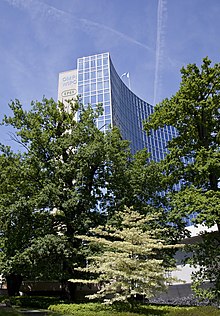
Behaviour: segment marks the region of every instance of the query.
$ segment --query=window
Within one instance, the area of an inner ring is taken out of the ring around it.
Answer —
[[[89,72],[88,72],[84,74],[84,80],[89,80]]]
[[[94,95],[95,96],[91,96],[91,103],[94,104],[96,103],[96,96]]]
[[[103,94],[98,94],[98,102],[103,102]]]
[[[90,103],[90,97],[88,96],[86,97],[84,97],[84,99],[83,104],[86,105]]]
[[[102,90],[103,88],[103,83],[102,82],[98,82],[97,85],[97,90]]]
[[[103,58],[103,65],[107,65],[108,63],[108,58]]]
[[[78,94],[82,94],[83,92],[83,86],[79,86],[78,89]]]
[[[101,59],[97,59],[97,66],[102,66],[102,60]]]
[[[96,77],[96,73],[97,72],[93,71],[91,73],[91,79],[97,78]]]
[[[97,78],[101,78],[102,76],[102,71],[100,70],[98,71],[97,72]]]
[[[83,79],[83,74],[79,74],[78,77],[78,81],[82,81]]]
[[[105,93],[104,95],[104,99],[105,101],[109,101],[110,99],[110,94],[109,93]]]
[[[96,85],[97,84],[93,83],[91,85],[91,91],[97,90],[96,89]]]
[[[110,113],[110,106],[105,106],[105,115],[109,115]]]
[[[88,92],[89,90],[89,84],[85,85],[84,86],[84,92]]]
[[[92,68],[96,66],[96,61],[95,60],[91,60],[91,66]]]
[[[104,89],[109,89],[109,82],[108,81],[104,81]]]

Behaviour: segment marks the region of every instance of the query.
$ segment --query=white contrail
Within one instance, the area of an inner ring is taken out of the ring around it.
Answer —
[[[161,85],[162,76],[160,71],[163,66],[163,56],[165,44],[165,33],[166,29],[167,11],[166,0],[158,0],[157,19],[157,28],[156,49],[155,66],[154,87],[154,92],[153,105],[155,105],[160,91]]]
[[[92,21],[87,19],[78,19],[82,22],[91,26],[97,27],[103,29],[104,29],[113,33],[125,40],[130,41],[130,42],[139,46],[151,52],[153,52],[152,48],[142,43],[127,35],[112,28],[102,24],[95,22]]]
[[[93,27],[113,33],[118,37],[145,49],[153,53],[153,49],[131,37],[125,34],[103,24],[92,21],[87,19],[79,18],[67,12],[44,3],[40,1],[34,0],[4,0],[11,5],[19,8],[29,10],[30,14],[37,15],[43,13],[45,18],[59,19],[62,17],[65,23],[64,15],[70,21],[71,18],[71,23],[73,27],[79,28],[83,27],[84,31],[90,31],[87,27]],[[73,18],[75,23],[73,25]],[[81,23],[78,25],[77,21]]]

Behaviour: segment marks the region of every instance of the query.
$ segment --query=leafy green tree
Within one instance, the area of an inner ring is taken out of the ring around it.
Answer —
[[[77,272],[73,270],[74,262],[78,264],[84,261],[84,257],[79,240],[73,237],[77,234],[85,234],[89,229],[110,219],[118,211],[123,209],[125,204],[129,206],[133,205],[143,210],[147,202],[161,207],[161,198],[158,193],[161,189],[158,180],[160,172],[156,165],[148,165],[146,151],[139,152],[132,158],[128,141],[122,140],[118,128],[113,128],[104,134],[96,127],[95,120],[102,113],[102,109],[99,105],[95,111],[90,106],[86,109],[79,103],[70,104],[70,112],[66,111],[63,103],[58,103],[44,98],[42,102],[33,102],[29,111],[25,111],[18,99],[11,103],[12,116],[5,116],[2,124],[12,126],[15,130],[13,138],[23,149],[19,152],[13,152],[9,147],[1,145],[0,166],[0,212],[1,272],[7,277],[9,294],[14,294],[18,291],[22,278],[43,279],[53,279],[59,277],[66,287],[71,288],[73,284],[65,281],[72,277],[77,277]],[[161,214],[161,223],[165,224],[164,218]],[[79,121],[75,120],[75,115],[79,115]]]
[[[169,99],[165,99],[155,107],[155,111],[149,118],[145,125],[146,130],[150,133],[151,129],[157,129],[166,125],[174,126],[177,130],[178,136],[172,139],[168,144],[169,153],[161,164],[164,176],[164,181],[172,189],[174,184],[181,183],[181,190],[172,193],[169,197],[171,203],[170,210],[170,220],[175,223],[183,221],[183,219],[195,215],[194,224],[204,224],[209,227],[217,223],[218,231],[218,240],[220,240],[220,187],[219,185],[220,173],[220,66],[219,62],[212,67],[211,62],[208,58],[204,58],[200,68],[195,64],[190,64],[186,67],[181,69],[182,79],[179,91]],[[204,280],[213,281],[213,274],[210,280],[209,270],[210,266],[208,264],[205,275],[203,267],[203,274]],[[203,238],[208,259],[212,262],[213,258],[209,250],[206,246],[205,235]],[[198,253],[194,259],[204,267],[204,262]],[[216,280],[219,280],[219,269],[215,270]],[[217,282],[218,287],[219,292],[219,282]],[[220,243],[216,249],[219,249]]]
[[[189,250],[193,254],[186,262],[196,269],[192,274],[192,279],[193,281],[192,286],[192,290],[202,299],[207,299],[211,302],[216,301],[219,303],[220,291],[220,264],[219,266],[220,258],[220,252],[219,247],[220,241],[218,233],[216,231],[211,233],[204,233],[202,237],[202,242],[196,244],[190,247],[189,245]],[[198,268],[198,262],[200,266],[198,270]],[[206,282],[209,281],[210,283]]]
[[[91,227],[103,222],[108,213],[105,207],[100,212],[100,204],[106,194],[105,185],[107,174],[106,162],[107,156],[105,151],[109,148],[111,139],[115,138],[116,153],[120,156],[125,150],[127,159],[130,154],[128,142],[122,140],[118,131],[114,129],[105,135],[95,126],[95,119],[103,112],[99,105],[95,111],[90,107],[86,109],[77,102],[70,105],[71,111],[67,113],[63,104],[45,99],[41,102],[33,102],[30,111],[25,111],[19,101],[12,102],[10,106],[14,116],[4,117],[3,124],[12,126],[17,131],[13,137],[16,142],[22,146],[23,150],[16,154],[8,147],[1,145],[0,170],[0,206],[1,272],[7,277],[9,293],[15,294],[23,277],[47,278],[56,275],[62,276],[66,280],[73,275],[72,264],[83,259],[79,250],[80,242],[74,238],[75,234],[84,233]],[[80,113],[79,122],[75,120],[76,113]]]
[[[159,193],[164,189],[159,180],[162,176],[160,167],[154,163],[149,164],[146,150],[141,151],[132,156],[130,151],[129,142],[121,139],[120,131],[114,127],[104,134],[96,126],[95,121],[102,113],[102,109],[99,105],[94,111],[89,105],[86,109],[78,102],[70,104],[70,112],[66,111],[63,103],[58,103],[44,98],[42,102],[33,102],[29,111],[25,110],[17,99],[9,105],[14,115],[5,117],[2,124],[12,126],[15,130],[13,138],[23,149],[19,152],[13,152],[9,147],[1,145],[0,166],[0,238],[1,246],[0,261],[0,271],[7,277],[9,293],[14,294],[18,291],[22,278],[43,279],[53,279],[58,277],[63,282],[65,290],[74,296],[74,287],[72,283],[66,282],[69,278],[78,277],[78,273],[73,268],[74,264],[84,263],[84,254],[81,248],[81,242],[73,236],[80,234],[86,234],[89,229],[110,220],[114,221],[114,214],[124,209],[124,205],[133,206],[142,213],[146,215],[146,203],[150,206],[147,211],[157,213],[160,209],[160,216],[158,220],[151,224],[153,228],[162,227],[170,227],[165,230],[167,242],[172,243],[179,238],[175,230],[167,224],[166,214],[163,210],[164,198]],[[79,114],[79,121],[74,119]]]
[[[104,298],[104,302],[111,303],[119,301],[132,302],[134,297],[140,295],[147,299],[166,289],[167,285],[174,280],[168,274],[174,268],[171,263],[163,260],[163,254],[167,249],[174,248],[179,248],[183,245],[166,245],[165,241],[157,237],[160,229],[152,230],[149,226],[149,222],[155,221],[155,217],[148,215],[143,215],[131,208],[125,207],[125,211],[119,211],[116,216],[117,220],[115,225],[110,225],[100,226],[90,230],[90,236],[86,235],[77,236],[85,243],[95,244],[99,251],[95,254],[89,257],[85,268],[76,268],[77,271],[89,272],[90,279],[73,279],[72,282],[93,283],[98,283],[99,289],[96,294],[87,296],[91,299]]]

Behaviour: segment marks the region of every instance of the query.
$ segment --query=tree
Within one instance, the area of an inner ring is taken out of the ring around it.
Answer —
[[[91,283],[98,283],[100,288],[96,294],[87,296],[91,299],[104,298],[104,302],[111,303],[119,301],[132,302],[134,297],[140,295],[147,299],[166,289],[167,285],[174,280],[169,276],[169,272],[174,268],[171,262],[163,261],[164,253],[167,249],[174,248],[180,248],[181,244],[175,245],[166,245],[165,241],[157,238],[158,230],[151,230],[148,223],[156,220],[155,217],[143,215],[131,208],[125,207],[125,210],[117,213],[117,220],[114,225],[107,225],[98,227],[90,230],[90,235],[77,236],[87,244],[95,244],[99,251],[95,254],[87,258],[87,264],[85,268],[76,268],[76,271],[89,272],[91,279],[73,279],[72,282]]]
[[[107,158],[106,150],[111,146],[109,142],[114,138],[115,153],[119,156],[126,152],[125,159],[130,155],[128,142],[122,140],[116,128],[104,134],[96,127],[95,120],[103,112],[99,105],[95,111],[90,106],[86,109],[77,102],[70,105],[72,111],[66,112],[63,103],[57,103],[52,100],[43,99],[43,102],[32,102],[30,111],[25,111],[17,99],[9,105],[14,116],[4,117],[3,124],[12,126],[17,131],[13,138],[22,148],[22,152],[15,153],[7,146],[1,146],[0,166],[1,170],[0,193],[0,208],[1,272],[7,277],[9,294],[14,294],[18,291],[22,278],[32,277],[37,278],[52,278],[57,275],[65,281],[74,274],[72,267],[75,262],[83,261],[83,255],[79,252],[80,242],[74,238],[74,234],[86,233],[88,229],[102,223],[107,215],[107,209],[103,207],[100,212],[100,204],[106,194],[105,185],[107,174],[106,162]],[[75,116],[78,111],[80,116],[79,121],[75,121]]]
[[[161,198],[158,193],[161,189],[157,181],[161,171],[154,165],[148,165],[146,151],[139,152],[132,158],[128,141],[122,140],[118,128],[113,128],[104,134],[96,127],[95,121],[102,112],[102,108],[98,105],[95,111],[90,106],[86,108],[78,102],[70,104],[70,112],[66,111],[63,103],[58,103],[44,98],[42,102],[32,102],[30,111],[25,111],[19,101],[15,100],[10,105],[13,115],[5,117],[2,124],[9,125],[15,129],[15,134],[11,136],[23,149],[19,152],[13,152],[9,147],[1,145],[0,168],[0,224],[1,260],[0,269],[8,281],[8,289],[11,294],[17,294],[22,278],[43,279],[52,279],[59,277],[70,296],[74,294],[74,287],[71,292],[72,283],[66,282],[70,277],[77,277],[77,272],[73,270],[74,263],[79,264],[84,261],[84,255],[81,249],[81,242],[73,236],[80,234],[86,234],[90,228],[106,222],[118,211],[123,209],[125,204],[129,206],[133,205],[143,210],[147,202],[161,207]],[[161,214],[161,224],[165,225],[165,220]],[[79,121],[74,120],[77,112],[79,116]]]
[[[196,268],[192,275],[192,279],[193,281],[192,286],[192,290],[202,299],[208,299],[210,302],[217,301],[219,305],[220,290],[220,264],[219,266],[220,258],[220,253],[219,248],[220,240],[217,231],[209,233],[203,233],[202,242],[194,244],[193,246],[189,246],[188,250],[192,252],[192,256],[187,259],[187,263],[189,263],[192,267]],[[199,270],[198,267],[198,262],[199,264]]]
[[[174,126],[177,130],[178,136],[170,141],[168,146],[169,152],[162,164],[164,176],[164,180],[172,190],[174,184],[181,183],[181,190],[174,192],[170,195],[171,206],[170,219],[175,223],[193,215],[195,224],[204,224],[209,227],[217,223],[218,231],[218,236],[217,241],[220,242],[220,188],[219,184],[220,174],[220,72],[220,63],[211,66],[211,62],[208,58],[204,58],[200,69],[196,64],[190,64],[185,68],[181,68],[182,80],[179,91],[169,99],[165,99],[155,107],[155,111],[149,118],[145,125],[147,131],[168,125]],[[207,266],[207,273],[205,279],[212,281],[209,277],[209,269]],[[208,247],[206,249],[210,261],[212,261]],[[216,280],[219,280],[219,271],[216,269]],[[200,264],[200,256],[195,256]],[[205,261],[201,261],[202,266]],[[206,242],[203,243],[205,248]]]
[[[70,104],[70,112],[66,111],[63,103],[58,103],[45,99],[41,102],[32,102],[30,111],[25,111],[19,101],[15,100],[10,105],[13,115],[4,117],[3,124],[12,126],[16,132],[12,137],[22,148],[22,152],[14,152],[7,146],[1,146],[0,167],[0,239],[2,252],[0,258],[0,270],[7,278],[9,291],[13,294],[18,291],[22,278],[47,279],[53,279],[56,275],[63,283],[66,290],[73,299],[74,293],[74,285],[66,280],[78,277],[78,273],[73,268],[74,264],[79,264],[83,262],[85,256],[82,250],[80,241],[73,236],[80,234],[86,234],[90,228],[114,219],[114,214],[124,209],[124,205],[133,206],[142,213],[146,213],[146,204],[150,205],[149,212],[160,210],[160,220],[151,223],[152,227],[169,227],[166,231],[167,242],[172,243],[177,240],[176,230],[168,225],[166,214],[162,209],[164,199],[159,193],[163,188],[158,180],[161,176],[161,169],[154,163],[148,163],[146,150],[141,151],[132,156],[130,151],[129,142],[121,139],[120,131],[116,128],[111,128],[105,134],[98,129],[95,122],[98,116],[102,114],[102,108],[98,105],[94,111],[90,105],[86,108],[78,102]],[[74,120],[77,113],[79,120]]]

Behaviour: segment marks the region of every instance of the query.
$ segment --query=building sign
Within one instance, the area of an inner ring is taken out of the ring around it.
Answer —
[[[58,92],[58,100],[62,102],[67,105],[68,105],[68,103],[64,101],[72,100],[76,100],[75,99],[77,95],[77,70],[75,69],[76,70],[72,70],[60,73],[59,75]]]

